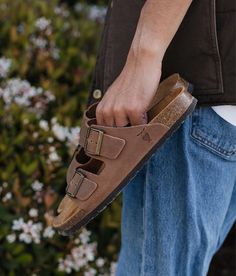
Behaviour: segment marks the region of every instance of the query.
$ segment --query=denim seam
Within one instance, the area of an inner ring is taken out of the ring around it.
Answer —
[[[198,108],[194,110],[195,114],[192,114],[190,122],[191,123],[189,131],[190,136],[191,136],[194,141],[212,151],[217,154],[217,155],[226,159],[229,160],[229,158],[234,156],[236,152],[236,148],[235,150],[226,150],[207,139],[198,134],[196,129],[194,128],[199,127],[200,129],[200,125],[198,123],[198,117],[200,114],[200,108]]]
[[[217,152],[224,154],[226,157],[230,157],[236,153],[236,150],[229,150],[231,151],[226,150],[221,147],[216,145],[209,140],[205,138],[204,139],[201,135],[197,134],[197,131],[195,130],[193,130],[191,134],[192,137],[198,139],[200,142],[201,143],[205,144],[207,147],[211,148]]]

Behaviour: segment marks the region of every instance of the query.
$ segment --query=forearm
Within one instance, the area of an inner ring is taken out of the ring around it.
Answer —
[[[192,1],[193,0],[147,0],[142,9],[133,40],[130,49],[127,62],[135,60],[139,60],[141,62],[149,58],[156,58],[161,62],[166,50],[178,29]]]
[[[129,51],[125,66],[119,75],[107,90],[102,100],[96,108],[96,117],[98,124],[112,126],[127,126],[127,124],[136,125],[147,123],[147,117],[145,115],[156,92],[160,80],[162,68],[162,60],[166,50],[177,30],[189,7],[192,0],[146,0],[141,12],[134,37]]]

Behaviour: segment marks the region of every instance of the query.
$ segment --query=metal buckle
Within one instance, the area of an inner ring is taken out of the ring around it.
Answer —
[[[86,139],[84,147],[85,151],[87,151],[89,154],[98,155],[100,154],[102,142],[103,139],[104,131],[103,131],[99,129],[94,128],[90,126],[87,130],[86,137]],[[88,142],[88,138],[90,134],[91,130],[98,132],[98,138],[96,147],[95,152],[92,152],[87,149]]]
[[[81,177],[78,183],[74,181],[73,182],[74,175],[73,177],[69,183],[68,184],[66,188],[66,194],[73,198],[76,198],[76,196],[83,181],[85,177],[85,176],[81,170],[80,168],[76,168],[75,173],[76,174],[80,175]],[[71,184],[73,184],[75,189],[71,192],[68,191]]]

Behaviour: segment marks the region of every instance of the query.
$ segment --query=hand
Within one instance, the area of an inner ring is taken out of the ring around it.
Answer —
[[[110,86],[97,106],[96,113],[97,124],[107,126],[125,126],[129,124],[134,125],[144,124],[147,123],[147,109],[155,94],[161,77],[161,62],[160,62],[152,56],[148,55],[147,56],[143,55],[142,59],[132,58],[130,54],[124,67],[120,74]]]

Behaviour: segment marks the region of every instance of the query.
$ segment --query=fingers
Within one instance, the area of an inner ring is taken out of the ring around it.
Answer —
[[[96,115],[96,120],[98,125],[103,125],[103,118],[102,111],[101,102],[99,102],[96,108],[96,113],[95,111]]]
[[[139,106],[138,105],[134,105],[133,107],[131,104],[128,108],[127,112],[129,120],[131,124],[131,125],[135,125],[146,124],[147,122],[147,115],[145,111]]]
[[[96,115],[97,123],[100,125],[111,126],[115,126],[119,127],[126,126],[129,122],[128,118],[124,109],[118,106],[113,106],[115,107],[106,104],[106,105],[100,102],[97,106],[96,111]]]
[[[146,124],[147,122],[147,113],[137,105],[130,105],[128,106],[117,104],[112,105],[101,101],[97,106],[96,110],[96,114],[97,124],[101,125],[110,126],[115,126],[120,127],[128,125],[129,123],[132,125]]]
[[[97,123],[98,125],[109,126],[113,126],[115,125],[115,121],[113,116],[112,107],[109,105],[105,105],[102,101],[97,105],[96,110],[96,117]]]
[[[129,120],[124,109],[120,106],[115,106],[113,112],[115,119],[115,124],[117,127],[121,127],[125,126],[129,124]]]

